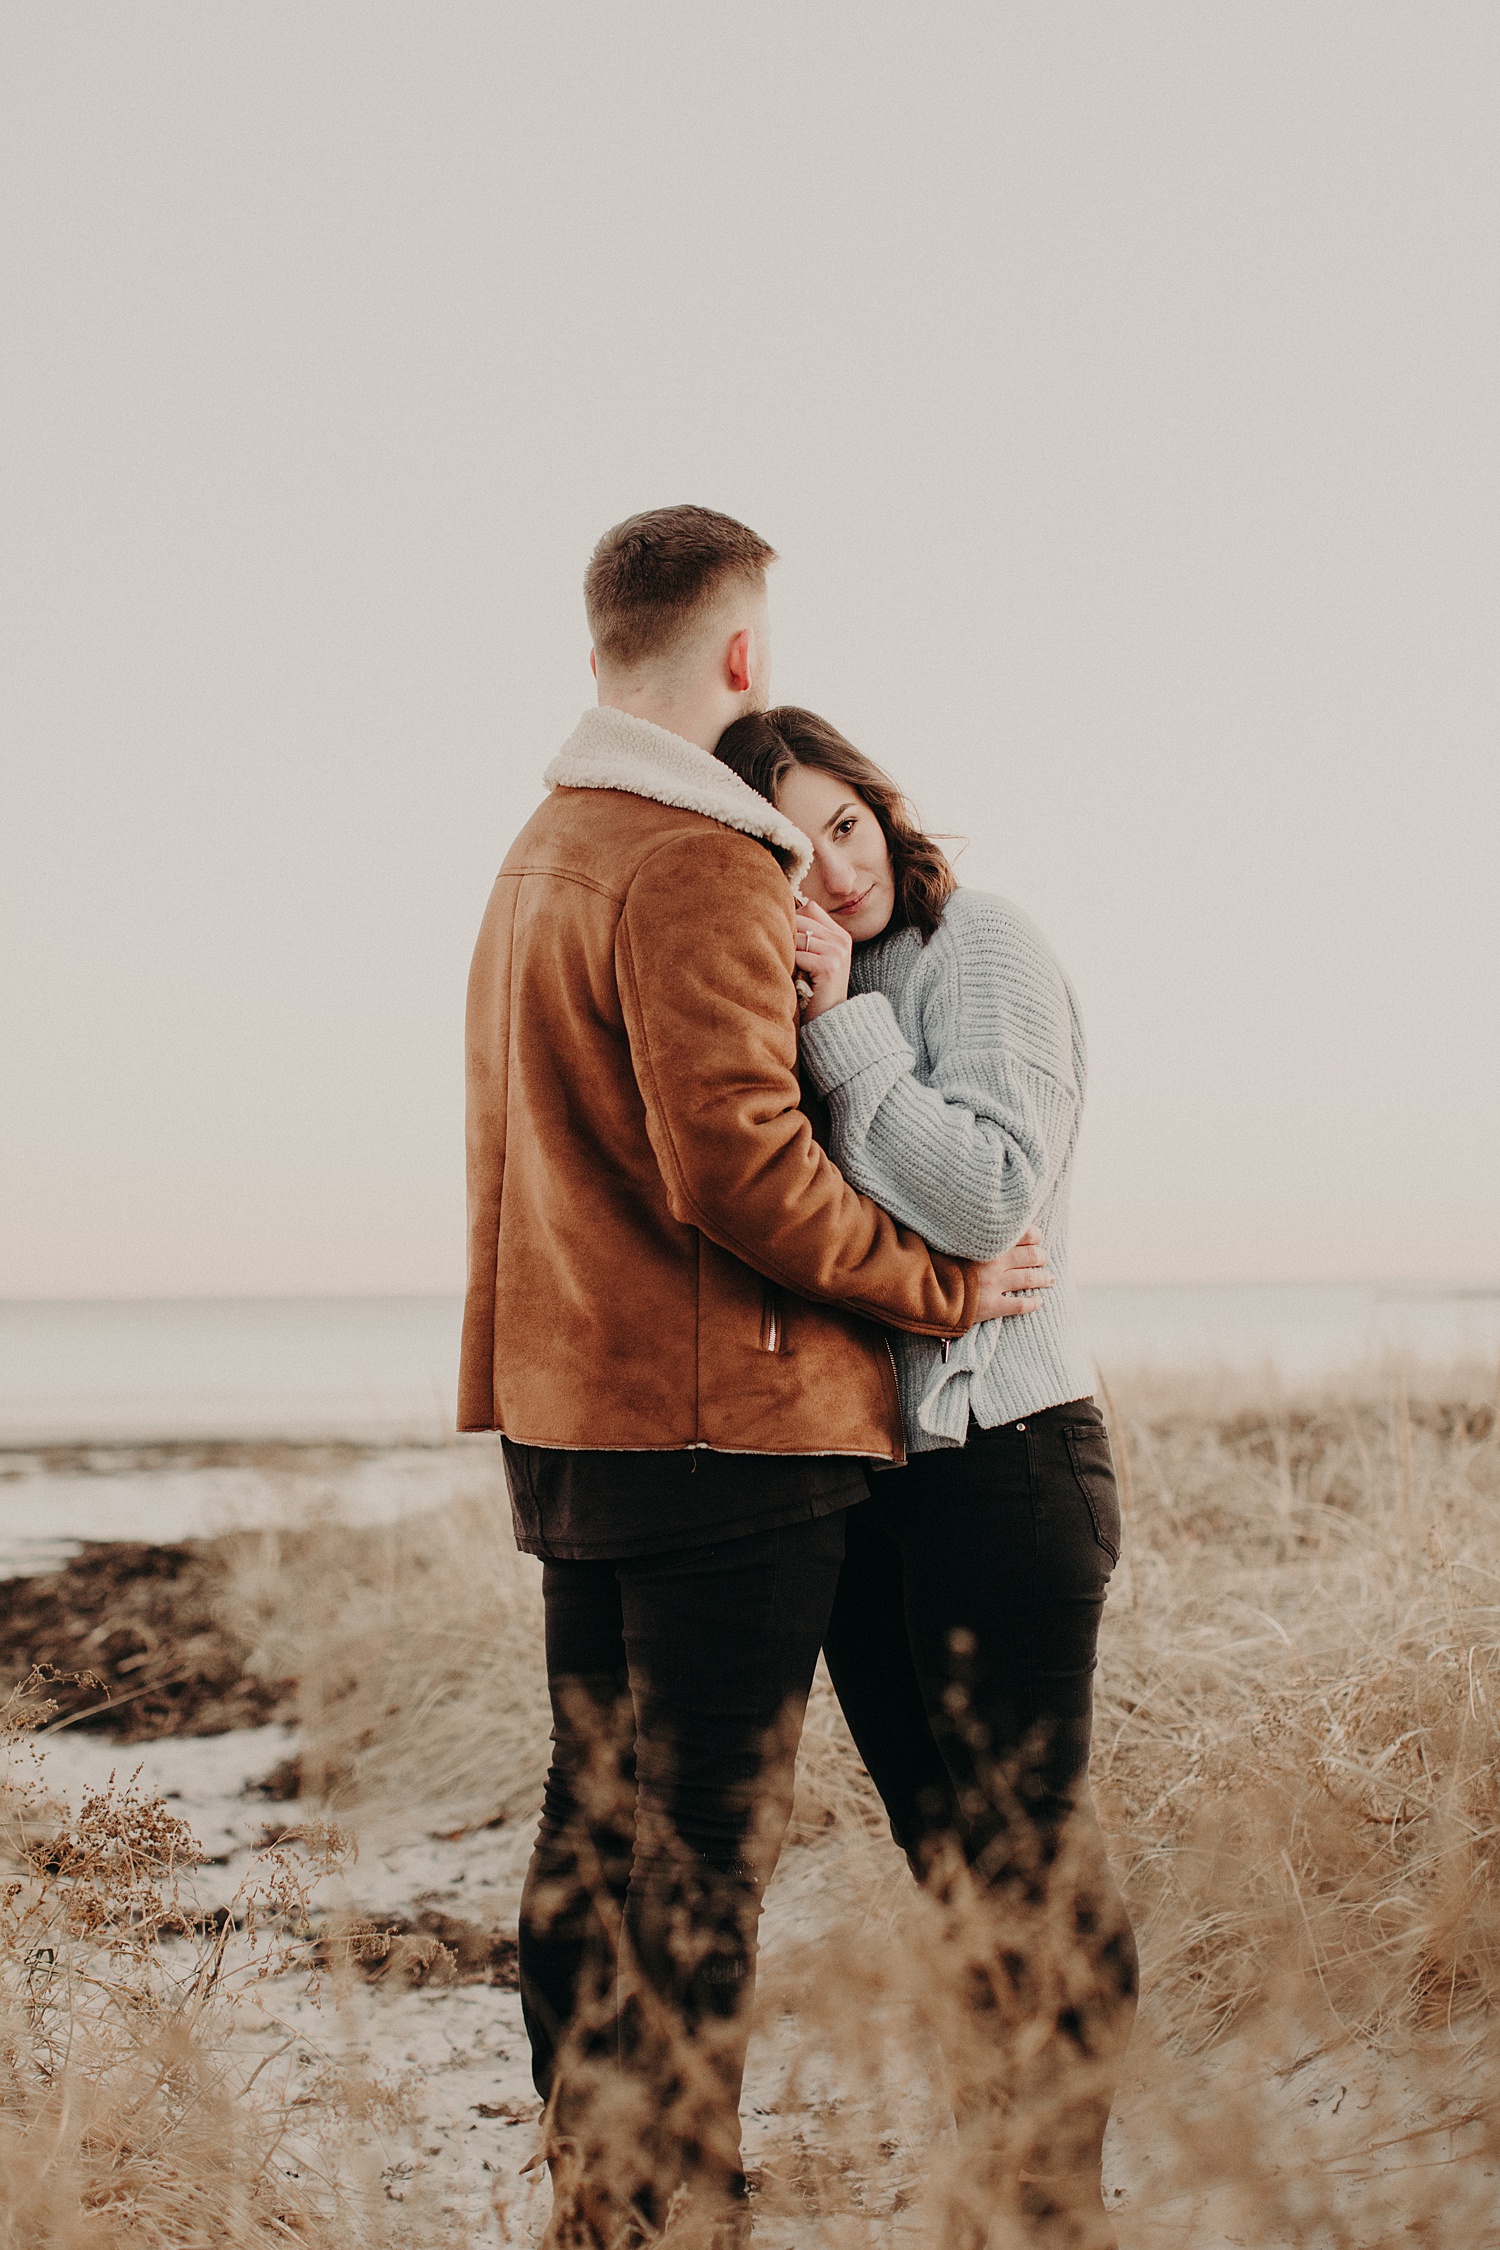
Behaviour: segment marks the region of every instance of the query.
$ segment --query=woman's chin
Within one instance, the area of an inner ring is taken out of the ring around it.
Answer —
[[[877,908],[863,908],[860,913],[845,924],[853,944],[867,943],[883,934],[890,922],[894,906],[894,900],[888,900]]]

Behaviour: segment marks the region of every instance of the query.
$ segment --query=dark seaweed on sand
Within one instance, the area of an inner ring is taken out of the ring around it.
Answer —
[[[245,1670],[252,1651],[221,1615],[226,1577],[224,1557],[210,1541],[163,1546],[124,1541],[87,1544],[61,1571],[0,1583],[0,1691],[42,1665],[61,1675],[48,1689],[66,1723],[109,1730],[128,1742],[185,1734],[209,1735],[262,1724],[274,1718],[289,1694],[288,1683],[267,1681]]]

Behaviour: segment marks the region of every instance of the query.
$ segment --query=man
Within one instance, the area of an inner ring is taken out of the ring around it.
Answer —
[[[710,755],[726,725],[768,702],[770,650],[765,573],[774,551],[744,525],[700,507],[672,507],[633,518],[604,535],[584,582],[599,697],[545,775],[552,793],[516,840],[497,879],[473,960],[468,1011],[469,1265],[459,1426],[502,1431],[519,1545],[542,1559],[555,1750],[521,1915],[520,1984],[555,2180],[554,2241],[606,2242],[686,2194],[711,2226],[742,2194],[737,2114],[758,1906],[787,1825],[797,1736],[843,1553],[843,1511],[866,1495],[862,1463],[902,1458],[898,1395],[879,1323],[947,1339],[1003,1309],[1016,1262],[978,1268],[936,1255],[846,1184],[816,1143],[798,1099],[793,887],[811,861],[806,838]]]

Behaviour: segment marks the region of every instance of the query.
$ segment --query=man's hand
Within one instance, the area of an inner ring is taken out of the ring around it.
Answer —
[[[979,1321],[1022,1314],[1035,1310],[1043,1300],[1041,1293],[1054,1286],[1038,1230],[1030,1227],[1011,1250],[1000,1258],[979,1264],[980,1287],[978,1317]]]
[[[799,897],[796,916],[796,966],[798,977],[812,988],[804,1003],[801,1020],[809,1021],[847,999],[853,942],[848,932],[819,906]]]

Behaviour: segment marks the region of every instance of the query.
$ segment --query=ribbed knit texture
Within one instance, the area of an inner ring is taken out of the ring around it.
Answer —
[[[1075,995],[1045,941],[1022,912],[998,897],[962,888],[954,894],[930,943],[904,928],[855,949],[849,999],[803,1027],[800,1048],[810,1076],[830,1104],[833,1158],[850,1182],[943,1253],[975,1260],[997,1256],[1033,1223],[1039,1227],[1056,1283],[1038,1311],[978,1325],[943,1357],[941,1343],[891,1331],[909,1452],[963,1444],[970,1415],[987,1427],[1088,1394],[1093,1385],[1093,1364],[1081,1338],[1067,1255],[1068,1194],[1086,1073],[1083,1033]]]

